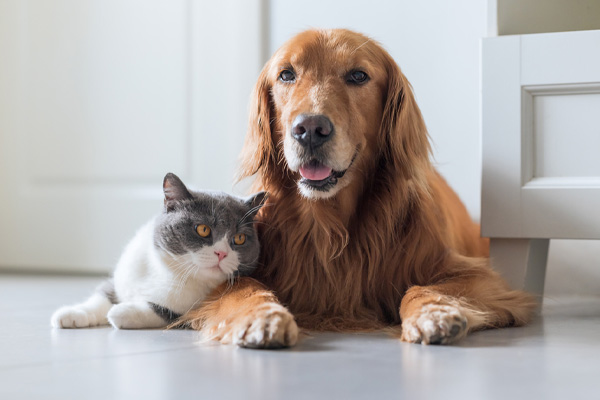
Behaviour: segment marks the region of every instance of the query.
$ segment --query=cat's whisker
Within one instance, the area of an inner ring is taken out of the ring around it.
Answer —
[[[178,271],[176,277],[177,288],[180,284],[182,280],[182,279],[188,271],[189,267],[184,263],[185,264],[180,264],[178,267]]]
[[[195,272],[195,268],[193,265],[189,267],[187,272],[181,279],[181,281],[177,289],[176,293],[181,293],[181,292],[185,286],[185,285],[191,274],[192,274]]]
[[[192,267],[192,265],[188,262],[184,262],[177,266],[177,270],[176,275],[175,277],[178,282],[182,280],[182,277],[186,275]]]
[[[181,289],[183,283],[184,277],[187,272],[189,268],[190,267],[184,266],[186,265],[181,265],[173,283],[172,282],[172,287],[174,288],[177,293],[179,293]]]
[[[181,283],[178,289],[178,294],[182,291],[185,284],[191,275],[195,272],[196,272],[196,265],[192,263],[189,263],[186,268],[187,268],[187,273],[185,274],[181,280]]]
[[[177,289],[177,294],[181,293],[181,292],[185,286],[186,283],[190,276],[193,272],[193,270],[192,268],[188,268],[188,272],[182,277],[181,282]]]
[[[240,219],[240,222],[244,221],[246,218],[254,213],[264,206],[266,206],[266,204],[259,204],[259,205],[252,208]]]
[[[197,269],[196,265],[192,262],[183,258],[176,267],[178,271],[175,277],[175,281],[173,286],[175,287],[175,292],[180,293],[183,289],[187,280],[190,276]]]
[[[239,228],[255,224],[263,225],[268,227],[272,229],[273,225],[260,221],[259,221],[253,220],[255,221],[249,221],[242,224],[238,225]]]
[[[233,271],[233,272],[227,275],[227,288],[230,289],[232,288],[235,282],[236,278],[236,274],[234,274],[238,271]]]

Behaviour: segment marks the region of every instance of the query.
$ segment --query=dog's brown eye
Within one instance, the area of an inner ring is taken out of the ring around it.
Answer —
[[[348,76],[347,81],[349,83],[358,84],[362,84],[366,82],[369,78],[367,74],[365,72],[358,70],[356,70],[351,72]]]
[[[294,72],[286,69],[281,72],[279,76],[279,79],[284,82],[294,82],[296,77]]]

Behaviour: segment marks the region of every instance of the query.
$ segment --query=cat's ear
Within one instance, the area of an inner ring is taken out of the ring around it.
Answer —
[[[187,188],[184,184],[176,175],[172,173],[168,173],[164,178],[163,182],[164,202],[165,207],[167,211],[170,211],[175,202],[194,198],[189,192]]]
[[[245,203],[248,207],[250,211],[248,215],[252,218],[254,218],[258,212],[262,207],[268,198],[268,194],[265,190],[260,192],[255,194],[246,199]]]

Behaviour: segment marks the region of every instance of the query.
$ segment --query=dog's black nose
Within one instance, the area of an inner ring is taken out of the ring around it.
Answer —
[[[334,128],[329,118],[323,115],[314,115],[300,114],[295,119],[292,126],[292,135],[302,146],[314,149],[319,147],[332,138]]]

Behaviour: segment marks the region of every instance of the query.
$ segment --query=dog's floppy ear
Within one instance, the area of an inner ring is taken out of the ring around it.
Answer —
[[[276,163],[276,152],[272,137],[271,120],[273,117],[271,98],[271,86],[268,76],[271,62],[267,62],[260,75],[254,89],[251,100],[248,130],[243,148],[241,154],[241,163],[237,179],[239,181],[260,172],[261,176],[265,176]]]
[[[383,52],[383,63],[388,74],[387,91],[379,137],[381,142],[380,146],[385,167],[395,176],[402,176],[406,178],[420,180],[424,179],[423,174],[430,166],[429,158],[431,150],[425,124],[421,113],[418,107],[410,84],[396,63],[387,52]]]

